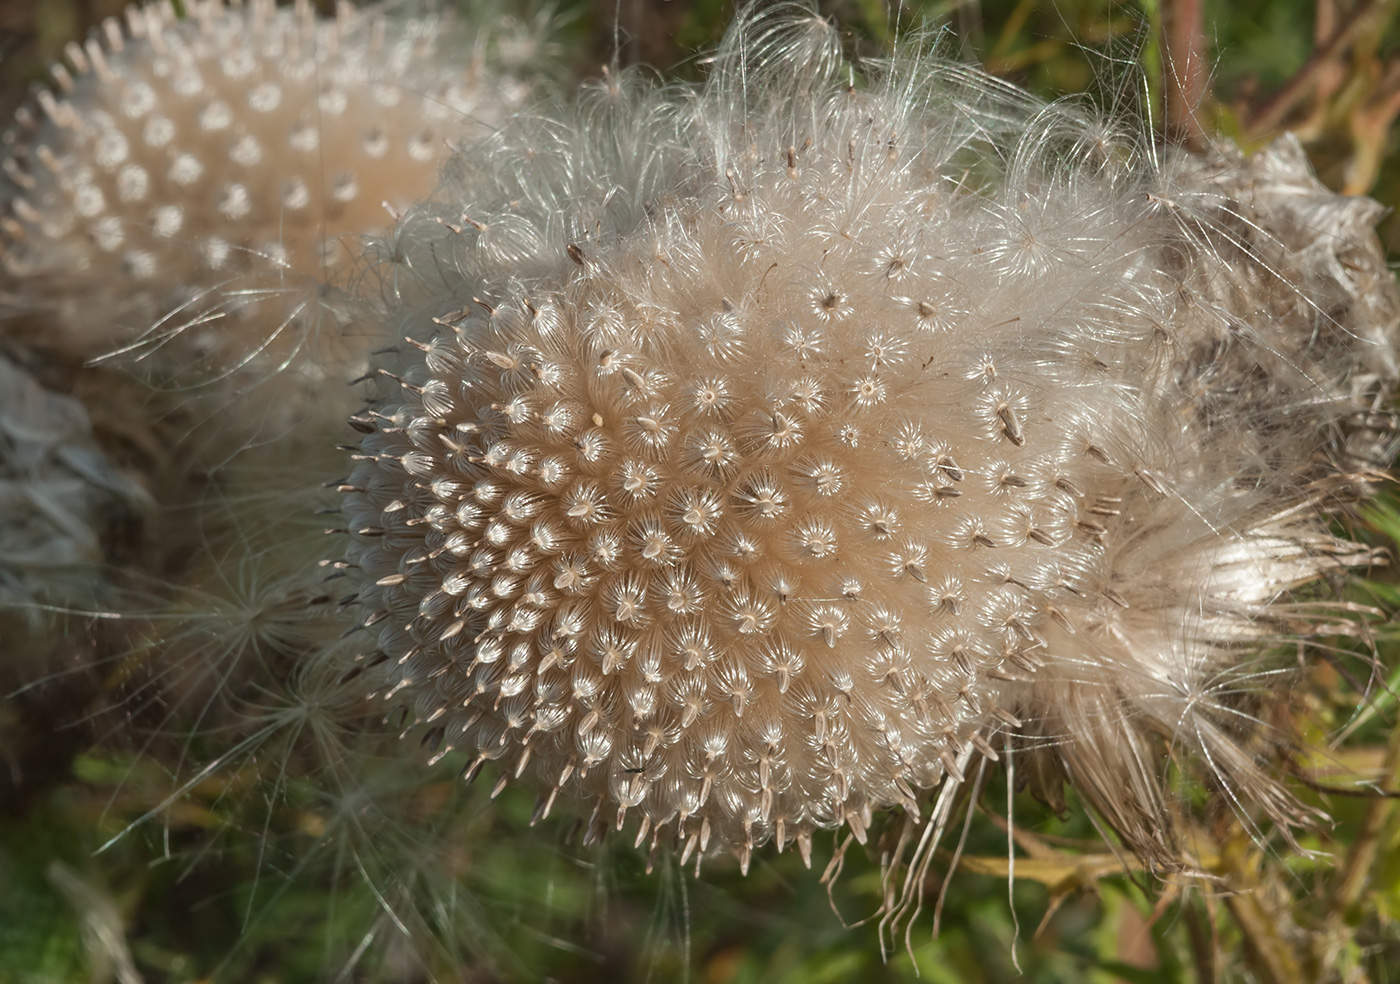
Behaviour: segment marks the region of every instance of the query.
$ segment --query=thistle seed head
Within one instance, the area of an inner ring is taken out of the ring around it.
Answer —
[[[1250,751],[1249,695],[1265,685],[1256,661],[1282,629],[1306,635],[1317,616],[1290,600],[1294,588],[1370,555],[1329,535],[1323,514],[1352,478],[1338,464],[1378,447],[1367,412],[1394,387],[1397,298],[1368,225],[1375,213],[1324,192],[1288,143],[1261,159],[1160,157],[1144,137],[915,51],[851,84],[832,29],[814,15],[781,10],[740,20],[702,91],[674,92],[615,77],[542,120],[520,120],[457,159],[438,198],[405,217],[386,249],[387,316],[407,330],[410,347],[381,372],[391,392],[354,421],[364,434],[345,503],[380,693],[411,708],[429,742],[538,785],[544,815],[563,791],[592,803],[593,833],[639,815],[638,841],[672,837],[686,856],[796,841],[806,853],[812,831],[846,824],[862,840],[875,810],[898,805],[917,815],[928,791],[962,782],[971,764],[1015,747],[1044,760],[1039,776],[1064,776],[1144,858],[1179,863],[1161,767],[1167,743],[1219,779],[1244,814],[1294,824],[1301,811]]]
[[[111,18],[85,46],[70,45],[66,63],[53,68],[54,89],[40,90],[2,139],[0,269],[11,281],[15,307],[43,316],[35,344],[89,359],[104,353],[141,356],[157,377],[190,385],[193,371],[227,376],[245,368],[263,374],[292,366],[316,378],[339,375],[339,363],[359,364],[364,352],[338,342],[345,313],[331,290],[348,276],[364,235],[382,230],[390,221],[384,207],[401,210],[432,190],[448,141],[496,118],[522,97],[525,87],[487,68],[481,51],[461,59],[461,32],[443,15],[406,16],[342,4],[335,19],[320,19],[307,1],[279,8],[270,0],[225,6],[223,0],[196,0],[180,18],[168,2],[129,7],[123,23]]]

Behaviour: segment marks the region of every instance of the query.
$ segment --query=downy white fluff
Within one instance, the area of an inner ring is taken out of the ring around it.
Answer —
[[[1273,737],[1254,709],[1281,681],[1270,647],[1333,626],[1309,586],[1373,555],[1329,533],[1327,518],[1362,493],[1390,438],[1382,412],[1396,380],[1397,292],[1371,228],[1379,207],[1324,190],[1289,137],[1249,159],[1224,146],[1201,158],[1159,147],[1136,126],[1065,102],[1049,103],[909,42],[885,62],[847,63],[832,26],[804,7],[780,6],[741,15],[702,87],[656,87],[627,72],[584,87],[576,98],[518,118],[453,158],[440,191],[401,220],[377,270],[379,316],[407,339],[380,366],[385,395],[354,420],[363,436],[344,501],[375,693],[409,709],[427,742],[539,788],[541,816],[560,799],[582,800],[595,835],[633,819],[636,840],[741,859],[768,841],[809,852],[812,832],[845,825],[862,841],[875,811],[897,806],[927,821],[911,862],[922,871],[970,767],[1013,751],[1052,803],[1065,779],[1134,851],[1161,870],[1184,863],[1164,774],[1169,755],[1208,779],[1247,821],[1288,829],[1306,817],[1267,764]]]

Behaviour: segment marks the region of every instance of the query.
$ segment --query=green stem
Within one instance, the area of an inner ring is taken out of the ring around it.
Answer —
[[[1334,898],[1334,912],[1343,913],[1355,907],[1366,887],[1379,846],[1380,838],[1393,809],[1393,800],[1387,797],[1377,797],[1369,806],[1347,856]],[[1379,781],[1381,788],[1387,791],[1394,790],[1400,783],[1400,723],[1391,730]]]

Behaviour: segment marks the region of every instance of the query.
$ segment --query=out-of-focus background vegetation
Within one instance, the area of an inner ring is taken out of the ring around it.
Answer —
[[[0,768],[48,768],[23,796],[0,804],[0,984],[76,982],[573,981],[821,984],[841,981],[1040,982],[1388,981],[1400,976],[1400,812],[1373,791],[1400,789],[1400,629],[1380,622],[1370,640],[1338,639],[1336,652],[1312,652],[1278,724],[1306,741],[1289,762],[1307,796],[1335,821],[1306,837],[1303,855],[1276,841],[1256,844],[1228,810],[1204,811],[1192,834],[1201,877],[1161,882],[1118,860],[1072,801],[1062,819],[1025,796],[1008,803],[1003,772],[988,771],[985,796],[972,812],[960,866],[945,880],[931,877],[924,915],[883,959],[879,925],[865,921],[882,899],[880,854],[899,832],[894,818],[868,852],[852,846],[839,879],[821,878],[834,846],[820,842],[811,873],[791,854],[762,853],[746,878],[729,863],[712,863],[697,880],[663,855],[648,874],[644,855],[619,840],[584,849],[566,821],[530,828],[531,795],[511,788],[489,802],[490,778],[465,791],[446,762],[438,775],[386,763],[348,795],[298,778],[277,749],[196,783],[155,817],[116,837],[173,792],[178,763],[113,750],[70,735],[29,734],[23,747],[0,747]],[[1178,139],[1199,142],[1221,133],[1253,149],[1284,128],[1298,129],[1325,182],[1392,207],[1380,231],[1392,255],[1400,254],[1400,162],[1393,123],[1400,110],[1400,4],[1394,0],[1060,0],[951,0],[901,6],[892,22],[883,0],[847,0],[827,6],[862,51],[878,52],[899,29],[941,22],[965,56],[1042,93],[1146,91],[1139,104]],[[729,0],[558,0],[562,42],[582,75],[614,58],[690,76],[733,12]],[[122,0],[6,0],[0,4],[0,110],[8,113],[68,42],[123,6]],[[1384,568],[1334,588],[1359,603],[1400,611],[1400,585]],[[1349,532],[1377,545],[1400,541],[1400,508],[1392,496],[1367,511]],[[1008,826],[1016,832],[1016,878],[1008,883]],[[1208,792],[1183,789],[1183,810]]]

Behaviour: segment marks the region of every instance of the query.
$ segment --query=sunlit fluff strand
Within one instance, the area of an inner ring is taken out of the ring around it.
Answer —
[[[1061,776],[1148,862],[1181,865],[1162,762],[1167,748],[1216,779],[1246,820],[1298,824],[1303,812],[1255,756],[1250,700],[1273,679],[1257,663],[1275,637],[1308,634],[1322,617],[1293,591],[1370,555],[1328,534],[1325,514],[1366,482],[1344,473],[1383,444],[1372,413],[1393,387],[1396,294],[1370,230],[1372,207],[1328,195],[1288,142],[1258,160],[1161,154],[1143,137],[1070,104],[1049,104],[915,46],[854,79],[829,24],[800,8],[741,17],[702,89],[654,90],[629,75],[586,88],[576,102],[516,123],[454,160],[438,197],[407,215],[384,250],[382,316],[408,339],[382,371],[387,395],[354,421],[364,434],[345,504],[377,692],[410,709],[432,747],[467,751],[470,775],[497,760],[498,786],[524,776],[541,789],[540,817],[564,790],[592,804],[591,834],[638,816],[637,841],[678,843],[683,857],[795,842],[807,856],[813,831],[845,825],[863,841],[874,811],[896,805],[926,820],[910,864],[926,867],[959,787],[981,761],[1030,751],[1039,794],[1057,803]]]

